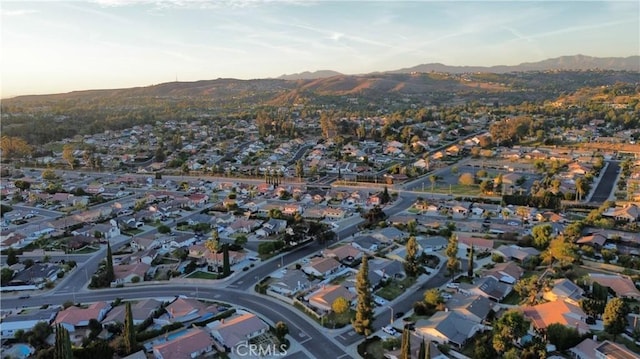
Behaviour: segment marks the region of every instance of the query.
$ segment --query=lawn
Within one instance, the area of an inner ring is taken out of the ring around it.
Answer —
[[[350,309],[346,312],[341,314],[337,314],[332,311],[324,317],[322,322],[324,327],[329,328],[341,328],[351,323],[351,319],[355,317],[355,310]]]
[[[366,358],[371,359],[383,359],[385,351],[383,347],[382,340],[377,340],[369,343],[366,347]]]
[[[409,287],[415,283],[415,277],[407,277],[400,281],[392,281],[384,287],[377,291],[375,294],[387,300],[392,300],[400,295]]]
[[[72,251],[73,254],[87,254],[96,252],[99,248],[97,248],[89,246],[86,246],[76,251]]]
[[[452,184],[449,186],[440,186],[436,185],[434,188],[433,193],[439,193],[457,195],[469,195],[476,196],[482,194],[480,190],[478,185],[470,185]]]
[[[201,271],[196,271],[187,276],[187,278],[194,279],[218,279],[218,275],[214,273],[205,272]]]

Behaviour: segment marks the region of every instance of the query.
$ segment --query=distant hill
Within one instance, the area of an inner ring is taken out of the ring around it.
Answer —
[[[438,63],[423,64],[412,67],[389,71],[387,73],[437,72],[458,74],[463,73],[485,72],[490,73],[503,73],[533,71],[572,70],[593,70],[597,69],[604,70],[629,71],[635,71],[640,72],[640,56],[618,57],[611,57],[603,58],[580,55],[564,56],[545,60],[537,62],[528,62],[513,66],[502,65],[486,67],[480,66],[451,66]]]
[[[305,80],[325,78],[336,76],[342,74],[338,72],[330,70],[320,70],[312,72],[306,71],[301,73],[291,74],[283,74],[276,79],[289,80]]]

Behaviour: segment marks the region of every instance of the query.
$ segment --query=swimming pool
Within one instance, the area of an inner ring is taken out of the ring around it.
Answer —
[[[5,356],[9,356],[13,358],[19,358],[21,359],[26,358],[35,352],[34,347],[33,349],[30,345],[19,343],[17,343],[12,346],[3,353],[3,357]]]

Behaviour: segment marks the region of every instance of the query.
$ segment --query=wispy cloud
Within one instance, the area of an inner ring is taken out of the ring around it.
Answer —
[[[23,16],[38,13],[38,11],[30,9],[24,9],[8,10],[2,9],[1,12],[2,16]]]

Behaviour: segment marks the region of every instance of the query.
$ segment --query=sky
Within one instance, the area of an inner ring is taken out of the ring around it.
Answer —
[[[29,94],[63,93],[76,90],[136,87],[175,81],[192,81],[225,78],[247,79],[276,77],[305,71],[332,70],[347,74],[358,74],[399,69],[427,63],[477,66],[514,65],[567,55],[580,54],[601,57],[625,57],[640,54],[640,1],[372,1],[280,0],[142,0],[40,1],[36,2],[1,0],[0,5],[0,98]]]

